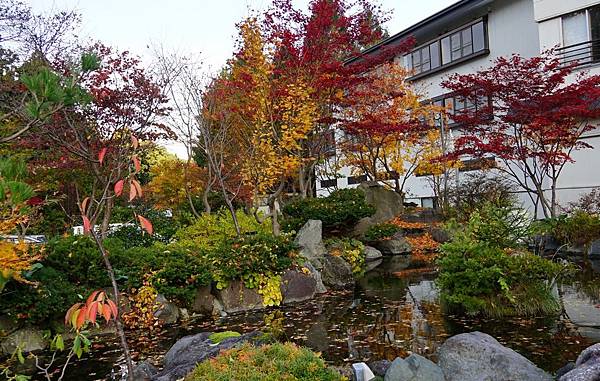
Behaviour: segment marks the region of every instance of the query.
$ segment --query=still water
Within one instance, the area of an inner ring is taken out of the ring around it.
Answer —
[[[397,356],[405,356],[414,352],[436,361],[435,351],[450,335],[477,330],[490,334],[503,344],[517,351],[545,370],[554,372],[569,361],[574,361],[581,350],[600,340],[600,277],[593,271],[584,273],[570,284],[561,284],[558,289],[564,311],[558,316],[542,318],[486,319],[444,314],[438,300],[438,295],[435,285],[435,274],[427,272],[401,278],[392,275],[396,259],[392,258],[370,273],[357,284],[354,290],[327,294],[306,302],[284,307],[229,316],[218,320],[197,320],[156,333],[140,332],[131,336],[130,341],[136,360],[148,359],[158,365],[161,357],[178,338],[203,331],[233,330],[244,333],[256,330],[269,331],[284,339],[320,351],[326,361],[334,365],[342,365],[354,362],[384,359],[392,360]],[[116,343],[106,343],[99,338],[90,355],[72,365],[65,380],[96,380],[113,379],[112,374],[119,373],[119,349]]]

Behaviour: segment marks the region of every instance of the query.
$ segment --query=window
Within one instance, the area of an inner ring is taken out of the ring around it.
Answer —
[[[447,110],[448,124],[451,125],[455,123],[452,118],[453,115],[456,115],[466,111],[477,111],[483,109],[484,105],[490,107],[489,99],[482,98],[476,102],[466,98],[450,95],[444,95],[433,100],[432,103],[437,106],[443,106]],[[441,128],[441,118],[436,118],[436,126]]]
[[[354,176],[348,177],[348,185],[352,185],[359,184],[363,182],[367,181],[367,175],[362,175],[360,176]]]
[[[579,64],[583,64],[600,61],[600,5],[568,14],[561,17],[562,31],[562,44],[563,48],[559,49],[559,53],[561,53],[565,64],[571,64],[575,62]]]
[[[407,68],[413,70],[416,75],[428,72],[450,64],[463,58],[471,56],[486,50],[485,21],[482,20],[463,28],[459,29],[426,44],[414,50],[410,53],[404,56],[404,63]]]
[[[321,188],[325,188],[336,187],[337,185],[337,179],[328,179],[324,180],[320,180]]]

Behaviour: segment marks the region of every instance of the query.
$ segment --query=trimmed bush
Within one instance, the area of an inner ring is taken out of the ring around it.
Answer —
[[[346,379],[336,371],[327,367],[323,359],[308,349],[299,347],[290,343],[282,344],[276,343],[259,347],[255,347],[248,344],[232,349],[221,352],[217,357],[200,363],[192,373],[185,378],[186,381],[234,381],[238,380],[253,381],[277,381],[284,380],[307,381],[341,381]]]
[[[318,198],[299,199],[286,204],[283,208],[283,212],[285,217],[281,224],[284,231],[298,231],[309,219],[321,220],[325,229],[331,229],[352,226],[358,222],[361,218],[371,216],[376,212],[375,208],[366,202],[364,192],[359,189],[342,189],[332,192],[328,197]]]

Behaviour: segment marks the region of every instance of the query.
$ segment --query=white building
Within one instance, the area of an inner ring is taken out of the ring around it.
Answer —
[[[489,66],[498,57],[518,54],[524,57],[532,57],[549,47],[562,46],[586,47],[576,52],[587,52],[590,62],[581,68],[600,72],[600,66],[594,68],[594,61],[600,63],[600,7],[594,8],[600,1],[580,0],[462,0],[394,35],[369,49],[365,53],[398,43],[411,35],[417,40],[412,53],[398,58],[401,63],[413,69],[416,73],[411,79],[419,89],[423,89],[430,100],[457,110],[466,105],[449,95],[441,86],[441,82],[452,73],[463,74],[472,73]],[[600,174],[590,170],[590,163],[600,164],[600,157],[597,150],[582,150],[574,154],[576,163],[565,169],[559,185],[560,204],[575,200],[578,195],[600,185]],[[405,187],[407,199],[425,207],[433,206],[434,194],[425,177],[411,177]],[[356,186],[363,178],[350,176],[350,168],[343,168],[339,174],[341,178],[322,181],[317,180],[317,195],[327,194],[335,184],[339,188]],[[596,146],[600,144],[600,136],[586,137],[589,144]],[[531,204],[527,197],[523,195],[524,204]],[[459,133],[450,126],[454,136]]]

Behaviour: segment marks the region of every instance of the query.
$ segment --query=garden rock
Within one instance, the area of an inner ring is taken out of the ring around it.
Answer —
[[[287,270],[282,277],[280,286],[284,304],[289,303],[293,303],[307,300],[313,298],[316,292],[316,282],[315,278],[308,274],[295,270]]]
[[[306,268],[311,272],[311,276],[315,279],[316,285],[316,293],[318,294],[322,294],[327,292],[327,290],[323,282],[321,273],[310,263],[308,262],[304,264],[305,269]]]
[[[357,187],[365,193],[365,198],[366,202],[372,205],[377,209],[374,215],[370,217],[370,223],[375,224],[385,222],[398,216],[403,212],[403,200],[401,195],[381,185],[377,182],[363,182]]]
[[[514,381],[549,381],[553,379],[550,375],[540,369],[527,359],[513,350],[505,347],[492,337],[480,332],[473,332],[456,335],[448,339],[438,350],[438,365],[442,370],[447,381],[478,381],[482,380],[497,381],[509,380]]]
[[[40,330],[30,327],[25,327],[14,332],[9,335],[0,343],[0,347],[3,355],[12,355],[16,350],[19,346],[23,352],[30,352],[45,349],[48,343],[44,338]]]
[[[383,254],[388,255],[397,255],[408,254],[413,250],[410,244],[403,235],[403,233],[396,233],[392,238],[385,240],[378,241],[377,247]]]
[[[137,365],[134,369],[133,374],[133,381],[147,381],[151,380],[154,375],[158,373],[158,370],[152,364],[147,361],[143,361]]]
[[[192,308],[193,311],[202,314],[208,315],[212,314],[213,310],[213,305],[215,297],[212,295],[210,286],[205,286],[200,288],[199,288],[196,294]]]
[[[224,311],[228,313],[232,313],[265,308],[263,307],[263,297],[258,293],[256,289],[248,289],[241,280],[237,280],[229,283],[229,285],[223,289],[217,291],[217,297],[222,305]]]
[[[569,362],[558,370],[556,373],[556,379],[560,379],[561,377],[569,372],[575,368],[575,363],[573,362]]]
[[[364,249],[365,257],[365,261],[373,261],[381,259],[383,256],[381,252],[377,249],[373,247],[369,246],[365,246]]]
[[[444,381],[444,375],[441,369],[433,362],[417,354],[413,354],[405,359],[397,358],[392,362],[384,377],[384,381]]]
[[[595,381],[600,380],[600,343],[587,347],[578,357],[575,363],[574,368],[559,378],[560,381]]]
[[[174,324],[179,320],[180,316],[180,311],[178,307],[173,303],[169,301],[162,295],[158,294],[156,298],[156,302],[158,306],[157,310],[154,312],[154,316],[166,324]]]
[[[449,241],[450,239],[449,233],[444,229],[437,227],[433,226],[429,228],[428,227],[428,232],[434,241],[435,241],[439,243],[445,243]]]
[[[358,381],[368,381],[372,380],[376,377],[375,376],[371,369],[363,362],[358,363],[352,364],[353,375],[355,380]]]
[[[323,268],[321,273],[324,285],[337,289],[342,289],[354,285],[354,279],[351,265],[342,258],[337,256],[328,255],[322,258]]]
[[[294,241],[300,248],[300,255],[313,263],[317,269],[320,269],[320,258],[327,253],[322,239],[322,222],[319,220],[309,220],[299,231]]]
[[[177,341],[169,350],[166,354],[163,361],[164,368],[150,379],[156,381],[174,381],[182,379],[194,369],[196,364],[217,355],[220,351],[232,348],[261,335],[261,332],[254,332],[236,337],[227,338],[215,345],[209,338],[212,332],[205,332],[194,335],[187,336]]]
[[[390,367],[392,363],[391,361],[387,360],[378,360],[380,361],[375,361],[368,364],[370,368],[376,376],[383,377],[384,377],[387,371]]]

